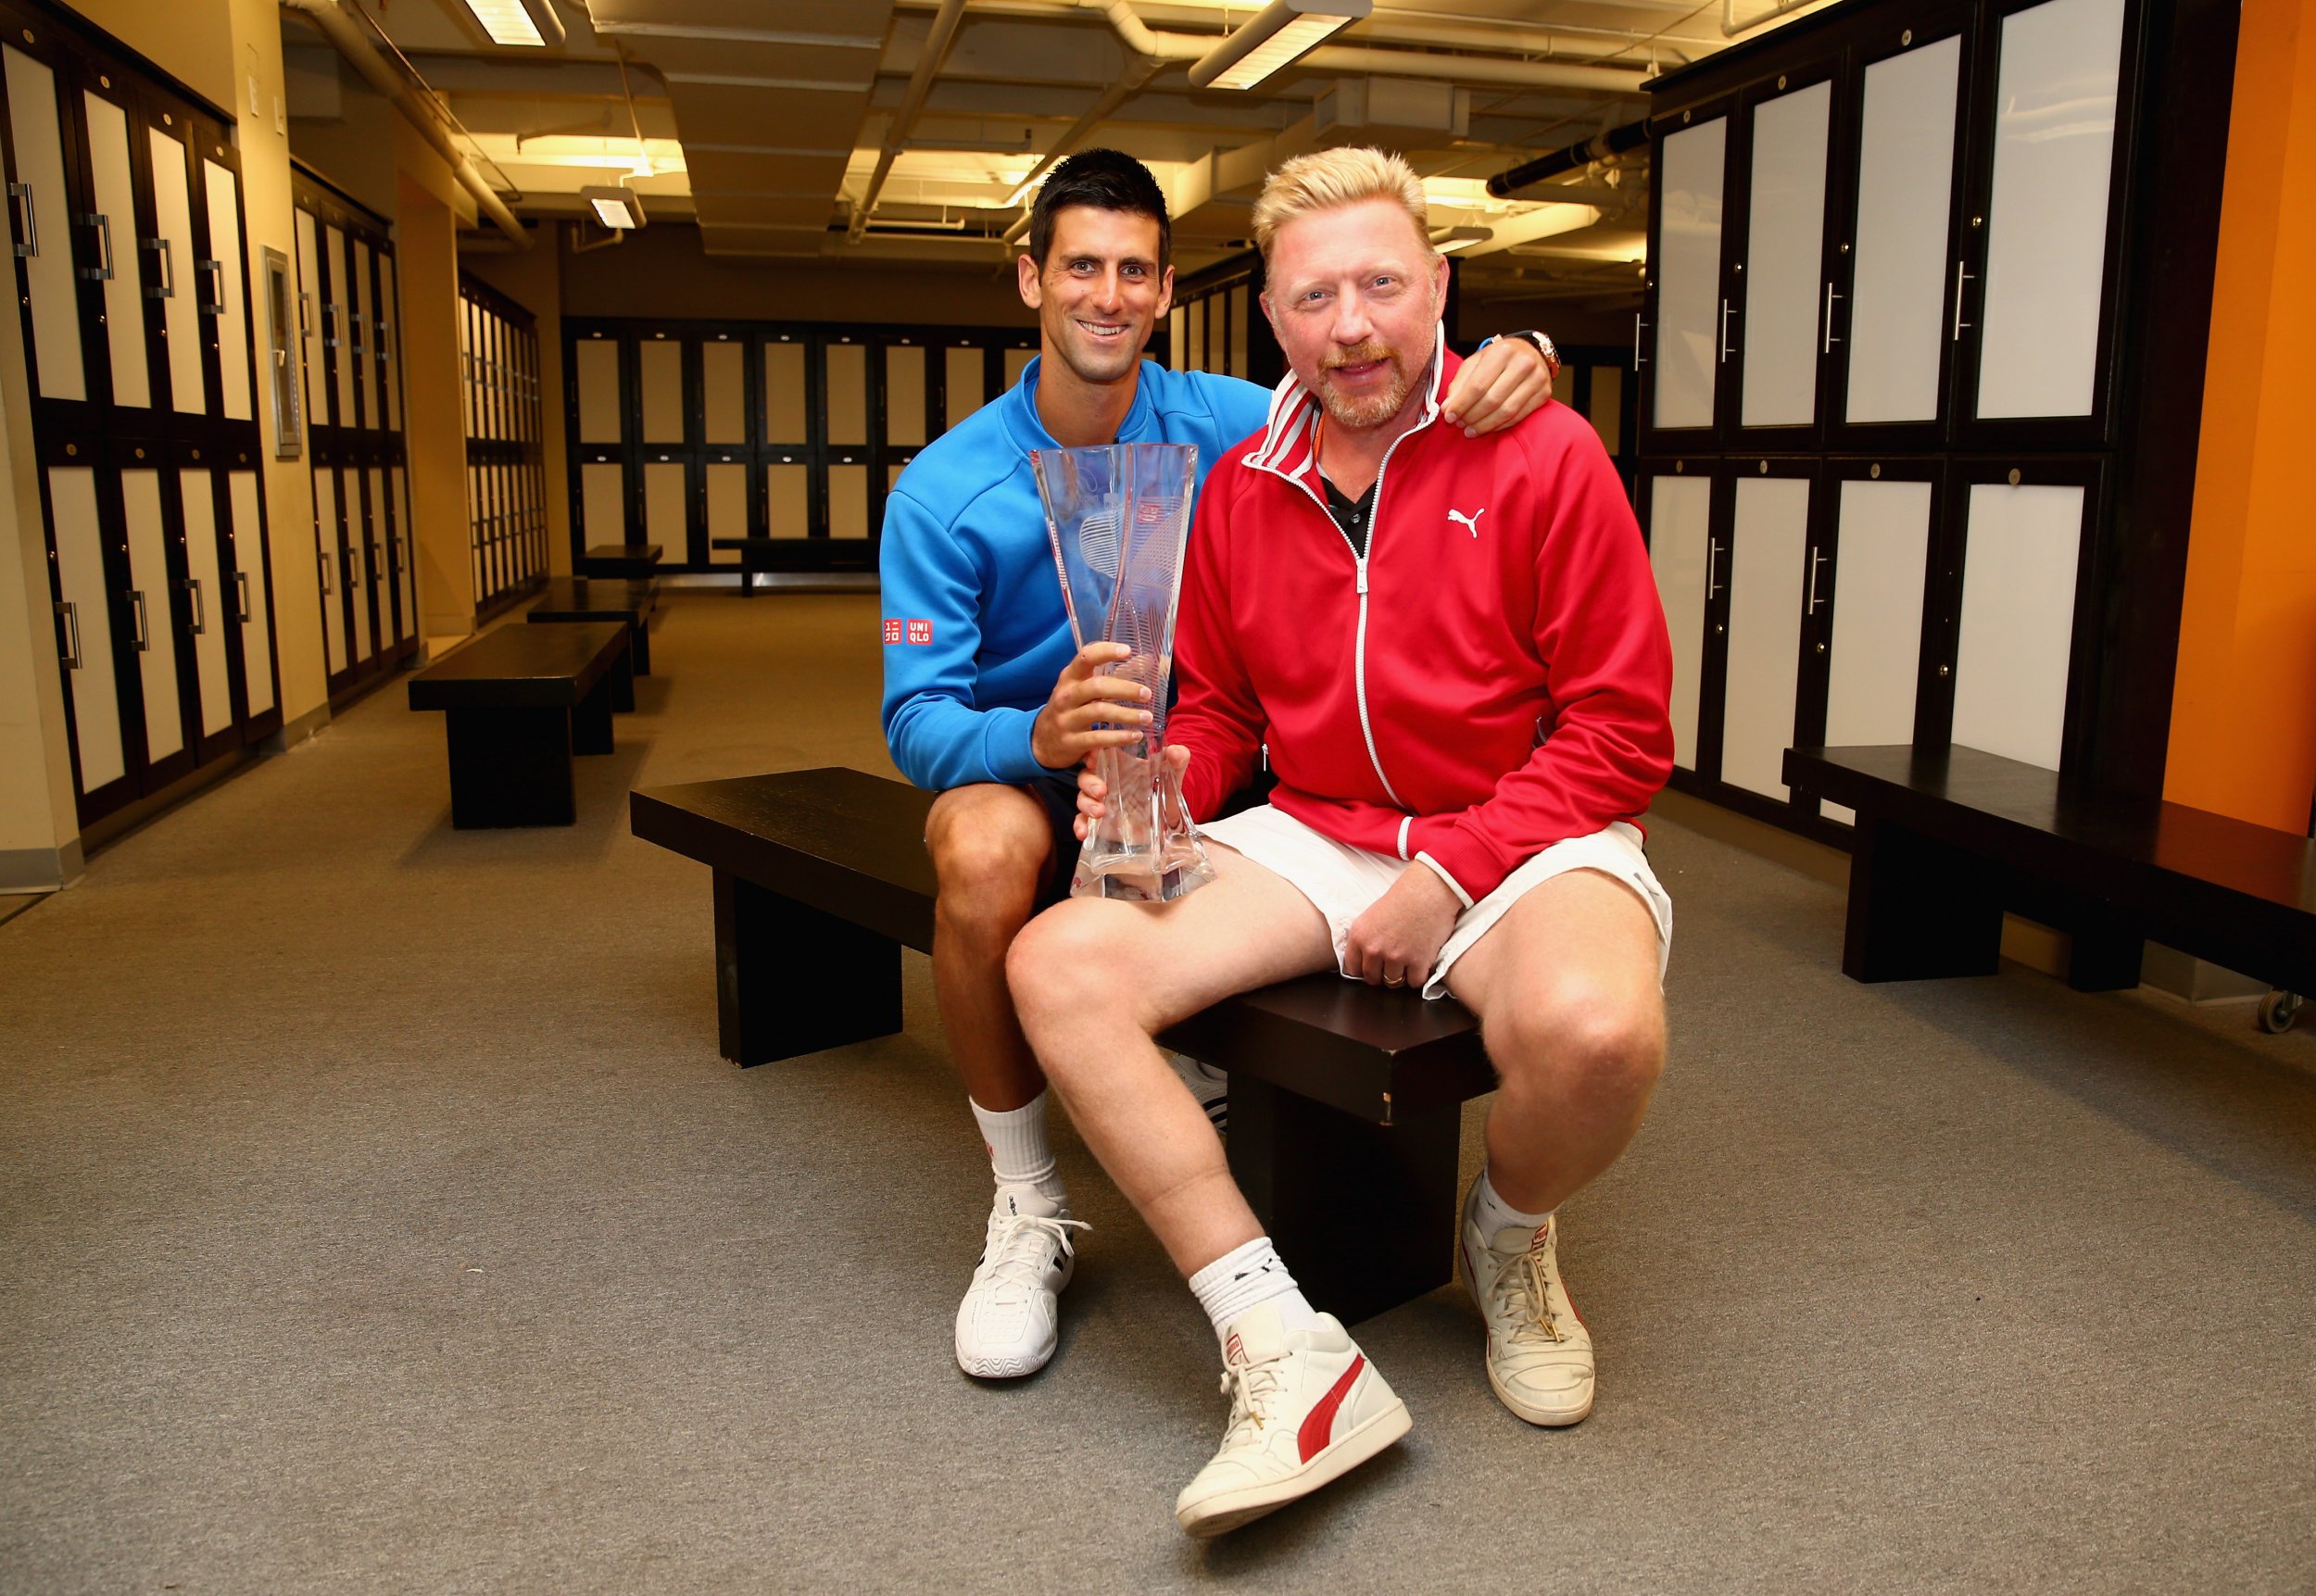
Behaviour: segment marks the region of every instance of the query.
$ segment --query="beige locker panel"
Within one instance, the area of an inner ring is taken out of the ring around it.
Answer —
[[[331,424],[332,416],[327,398],[323,360],[323,320],[320,301],[321,274],[317,224],[311,213],[301,210],[295,212],[297,258],[298,321],[304,351],[305,397],[304,413],[308,427]]]
[[[389,559],[390,524],[385,495],[385,475],[382,468],[371,468],[367,472],[369,534],[368,557],[371,567],[370,593],[372,597],[378,642],[382,650],[394,641],[395,621],[393,610],[392,571]]]
[[[1007,348],[1003,356],[1005,386],[1010,388],[1018,383],[1026,369],[1038,356],[1037,348]]]
[[[114,405],[143,408],[152,405],[146,358],[145,301],[139,284],[131,140],[124,110],[90,90],[83,95],[95,222],[75,229],[84,241],[87,267],[106,273],[102,285]]]
[[[705,465],[707,529],[710,539],[748,536],[748,465],[744,462],[718,462]],[[741,562],[740,550],[714,548],[711,542],[708,559],[711,564],[734,564]]]
[[[588,462],[581,466],[581,508],[585,541],[590,545],[620,544],[627,541],[623,468],[619,462]]]
[[[1979,484],[1970,489],[1952,742],[2055,771],[2059,767],[2070,670],[2078,559],[2086,496],[2082,486],[2016,486]]]
[[[803,444],[811,436],[806,388],[806,348],[796,343],[767,342],[763,346],[765,416],[764,441],[768,444]]]
[[[978,347],[950,347],[944,351],[945,402],[945,427],[953,429],[985,403],[985,353]]]
[[[860,446],[868,443],[866,348],[862,345],[838,343],[824,346],[826,442],[832,446]]]
[[[343,593],[344,574],[340,568],[336,471],[332,467],[317,466],[311,475],[314,503],[316,538],[329,672],[334,675],[347,669],[347,657],[343,617]]]
[[[155,469],[141,467],[120,472],[131,569],[132,622],[145,701],[145,733],[147,762],[158,763],[185,747],[166,553],[166,536],[160,473]]]
[[[868,467],[858,464],[832,464],[828,469],[829,534],[833,539],[865,540],[869,534],[867,513]]]
[[[157,128],[148,128],[147,138],[157,230],[152,239],[139,238],[139,265],[147,251],[158,257],[151,276],[161,296],[155,301],[164,334],[171,408],[181,413],[204,414],[208,409],[198,308],[205,285],[194,245],[193,219],[184,144]]]
[[[1208,301],[1200,300],[1189,307],[1188,327],[1189,357],[1184,366],[1185,370],[1202,371],[1208,371],[1207,340]]]
[[[1188,371],[1188,323],[1186,308],[1177,305],[1168,312],[1170,369],[1177,371]]]
[[[482,411],[480,401],[480,358],[477,340],[476,313],[472,302],[461,299],[457,311],[459,338],[461,383],[463,399],[463,436],[473,437],[481,435]]]
[[[353,311],[348,332],[361,426],[374,431],[380,425],[380,411],[377,404],[374,354],[374,307],[371,284],[371,251],[369,244],[358,238],[353,244]]]
[[[16,248],[22,253],[31,307],[33,350],[40,394],[45,397],[79,401],[87,397],[72,252],[73,234],[66,184],[63,145],[54,75],[49,67],[12,48],[4,48],[5,78],[20,195],[11,196],[9,220]],[[117,719],[113,737],[118,761]]]
[[[384,324],[380,333],[379,348],[387,431],[399,432],[401,428],[398,295],[395,273],[395,258],[391,254],[380,252],[381,292],[380,316]]]
[[[648,461],[644,466],[645,530],[642,541],[662,545],[664,560],[671,565],[688,559],[686,499],[686,467],[683,461]]]
[[[233,600],[229,586],[221,579],[214,501],[215,484],[211,472],[186,469],[178,473],[187,570],[187,625],[193,634],[200,734],[205,738],[231,727],[233,718],[226,615]]]
[[[1782,752],[1793,744],[1807,557],[1806,540],[1810,484],[1801,479],[1743,477],[1737,482],[1728,580],[1731,588],[1720,779],[1783,801],[1791,795],[1781,777]]]
[[[259,495],[256,472],[249,471],[230,471],[227,479],[233,568],[233,609],[240,622],[246,713],[253,718],[268,713],[275,707],[270,609],[267,600]]]
[[[1675,764],[1694,770],[1700,711],[1700,685],[1704,657],[1704,621],[1716,575],[1717,555],[1710,534],[1710,483],[1703,477],[1657,476],[1651,484],[1650,559],[1670,636],[1673,671],[1669,707],[1676,744]]]
[[[339,472],[338,491],[343,506],[346,527],[345,583],[353,618],[354,658],[358,662],[371,659],[375,652],[371,623],[371,597],[374,584],[369,564],[369,537],[359,471],[348,469]]]
[[[637,346],[642,410],[642,441],[648,444],[681,444],[686,440],[683,397],[683,346],[675,341],[644,340]]]
[[[406,639],[417,634],[417,614],[415,583],[415,536],[410,516],[406,470],[398,466],[392,471],[396,515],[396,532],[401,554],[400,577],[403,597],[400,635]]]
[[[496,529],[489,514],[485,476],[481,467],[469,466],[467,472],[471,555],[477,598],[485,597],[496,591]]]
[[[580,442],[592,444],[617,444],[623,441],[618,343],[608,339],[592,339],[578,341],[575,350]]]
[[[122,776],[126,770],[111,628],[110,594],[103,565],[103,543],[93,469],[85,467],[53,468],[47,473],[58,583],[64,606],[65,678],[71,698],[82,793],[93,791]]]
[[[242,248],[242,226],[233,172],[214,160],[202,161],[210,248],[215,251],[215,270],[204,269],[199,280],[220,355],[220,396],[223,415],[232,420],[250,420],[255,413],[250,380],[251,333],[245,311],[245,282]]]
[[[1250,369],[1248,350],[1248,322],[1252,312],[1249,290],[1242,286],[1228,290],[1227,295],[1229,318],[1227,374],[1243,379],[1247,378]]]
[[[748,442],[744,346],[736,342],[710,340],[701,344],[704,442],[709,445],[744,445]]]
[[[324,271],[332,304],[326,325],[326,337],[335,359],[335,419],[338,425],[349,428],[358,424],[354,400],[352,343],[356,334],[350,321],[353,314],[347,242],[341,228],[326,225],[322,231],[327,246]]]
[[[810,535],[810,470],[805,464],[775,463],[767,467],[768,535],[776,538],[804,538]]]
[[[896,345],[886,347],[886,442],[896,446],[916,446],[926,443],[925,425],[926,400],[925,379],[925,351],[923,346]]]

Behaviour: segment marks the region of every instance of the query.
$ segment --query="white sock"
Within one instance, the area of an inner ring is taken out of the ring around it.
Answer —
[[[1275,1302],[1286,1331],[1307,1328],[1315,1324],[1318,1314],[1303,1296],[1266,1235],[1250,1241],[1193,1274],[1188,1282],[1202,1307],[1207,1312],[1218,1340],[1227,1346],[1231,1325],[1252,1307],[1266,1301]]]
[[[1066,1204],[1066,1193],[1046,1135],[1049,1092],[1042,1090],[1028,1103],[1013,1111],[992,1112],[972,1102],[971,1106],[992,1162],[994,1178],[998,1185],[1028,1185],[1057,1203]]]
[[[1475,1189],[1474,1218],[1484,1238],[1491,1243],[1501,1230],[1516,1227],[1532,1233],[1549,1222],[1553,1211],[1532,1213],[1516,1209],[1505,1200],[1493,1186],[1484,1167]]]

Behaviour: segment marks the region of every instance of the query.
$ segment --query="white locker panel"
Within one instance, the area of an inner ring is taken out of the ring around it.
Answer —
[[[2047,0],[2003,20],[1976,415],[1982,418],[2084,415],[2093,408],[2124,0]]]
[[[1713,423],[1715,386],[1720,357],[1723,316],[1719,292],[1726,119],[1718,119],[1674,133],[1661,142],[1662,259],[1658,270],[1654,424],[1659,427],[1708,427]]]
[[[737,342],[706,341],[701,345],[704,425],[703,441],[710,445],[746,445],[747,439],[745,347]]]
[[[594,444],[616,444],[623,441],[619,367],[619,346],[615,341],[588,339],[576,344],[576,367],[580,442]]]
[[[391,471],[395,496],[396,523],[400,553],[400,580],[403,601],[400,612],[400,638],[406,640],[417,635],[417,612],[415,581],[415,545],[414,529],[410,517],[406,470],[398,465]]]
[[[145,299],[138,278],[131,139],[123,108],[90,91],[83,94],[95,222],[74,229],[83,239],[85,267],[104,272],[103,292],[114,405],[147,408],[152,403],[147,366]]]
[[[353,616],[354,658],[358,662],[370,660],[375,652],[371,629],[371,600],[373,585],[369,559],[369,535],[361,496],[360,473],[349,468],[339,473],[338,493],[343,504],[346,527],[345,584]]]
[[[1949,335],[1942,320],[1950,268],[1945,257],[1949,230],[1961,41],[1958,35],[1870,65],[1864,73],[1854,275],[1845,335],[1851,341],[1844,416],[1851,422],[1929,421],[1938,415],[1941,351]]]
[[[232,420],[250,420],[254,414],[249,356],[253,346],[245,308],[241,220],[233,172],[212,159],[203,162],[209,243],[216,267],[201,273],[220,358],[220,395],[223,415]]]
[[[93,791],[124,775],[126,768],[111,626],[110,594],[103,565],[103,535],[99,520],[94,471],[87,467],[59,467],[47,471],[54,541],[62,601],[67,607],[64,633],[69,654],[64,675],[71,695],[82,793]]]
[[[206,414],[208,404],[197,306],[205,285],[195,249],[185,145],[158,128],[148,128],[147,137],[157,232],[151,241],[139,239],[140,259],[146,251],[158,257],[152,272],[164,336],[172,409],[184,413]]]
[[[945,352],[945,427],[954,428],[986,402],[984,352],[976,347],[950,347]]]
[[[371,468],[367,472],[370,535],[368,556],[371,569],[371,593],[374,603],[377,635],[381,649],[390,645],[396,636],[393,599],[392,570],[389,561],[390,525],[388,506],[385,497],[385,474],[382,468]]]
[[[122,470],[120,479],[131,569],[132,618],[145,703],[146,760],[158,764],[185,747],[166,553],[166,534],[159,472],[152,468]]]
[[[642,408],[642,440],[647,443],[681,444],[685,439],[683,395],[683,346],[673,341],[646,340],[638,345],[639,377]]]
[[[1693,771],[1695,767],[1706,604],[1715,555],[1710,547],[1710,484],[1706,479],[1660,475],[1652,481],[1650,557],[1670,637],[1673,665],[1670,712],[1676,743],[1675,764]]]
[[[200,734],[205,738],[231,727],[233,721],[227,613],[233,599],[230,586],[221,580],[212,473],[197,469],[178,472],[187,562],[189,610],[186,620],[193,634]]]
[[[810,470],[805,464],[777,463],[767,466],[768,535],[777,538],[807,538],[810,534]]]
[[[357,389],[361,408],[361,426],[373,431],[379,427],[381,414],[377,400],[374,333],[374,308],[371,283],[371,251],[368,243],[357,238],[353,245],[354,312],[350,333]]]
[[[1969,503],[1952,738],[1955,743],[2054,770],[2059,768],[2085,491],[2076,486],[2014,486],[1981,484],[1972,485]]]
[[[1780,777],[1783,752],[1793,743],[1807,558],[1808,481],[1787,478],[1741,478],[1736,484],[1729,576],[1731,594],[1720,776],[1723,780],[1784,801],[1791,794]]]
[[[867,513],[868,467],[857,464],[833,464],[828,467],[829,536],[838,539],[866,539],[869,534]]]
[[[326,334],[332,342],[335,366],[335,423],[341,427],[356,426],[352,346],[358,333],[353,326],[347,241],[341,228],[327,225],[323,230],[326,242],[325,272],[332,302]]]
[[[586,541],[592,544],[616,544],[627,542],[623,467],[616,462],[587,462],[581,466],[581,508]]]
[[[715,462],[705,465],[707,525],[709,538],[748,536],[748,464],[740,462]],[[709,556],[712,564],[740,564],[741,550],[714,548],[711,544]]]
[[[838,446],[861,446],[868,443],[866,348],[857,344],[831,344],[825,346],[825,382],[824,394],[828,444]]]
[[[1838,502],[1838,576],[1834,586],[1825,741],[1830,746],[1907,744],[1913,742],[1924,596],[1929,557],[1932,491],[1929,483],[1852,481],[1843,483]],[[1844,806],[1821,801],[1821,813],[1850,824],[1855,814]]]
[[[336,472],[332,468],[317,466],[311,473],[315,510],[315,529],[319,559],[328,672],[334,676],[347,668],[347,659],[343,608],[345,575],[340,567]]]
[[[802,444],[809,438],[810,428],[806,401],[806,349],[796,343],[767,342],[763,347],[765,417],[764,441],[768,444]]]
[[[379,258],[381,279],[381,318],[384,324],[380,334],[379,347],[387,431],[399,432],[401,425],[400,385],[401,380],[398,355],[398,300],[395,276],[395,262],[393,255],[382,251]]]
[[[328,405],[323,359],[323,323],[320,296],[321,273],[317,224],[310,212],[296,211],[299,320],[304,348],[305,415],[308,426],[331,424],[333,418]]]
[[[1824,82],[1761,103],[1755,111],[1743,327],[1744,358],[1740,422],[1746,427],[1808,424],[1816,418],[1816,390],[1827,296],[1821,271],[1831,85]]]
[[[237,470],[227,474],[235,589],[234,602],[241,627],[246,714],[254,718],[270,712],[275,706],[270,615],[266,594],[259,499],[256,472]]]
[[[642,541],[661,544],[670,563],[687,559],[686,467],[681,460],[669,462],[652,461],[643,465],[646,525]]]
[[[24,259],[31,310],[33,350],[41,396],[77,402],[87,397],[71,243],[73,232],[66,185],[59,107],[52,69],[14,48],[2,49],[10,120],[17,158],[17,182],[26,193],[10,196],[9,218],[16,249]]]
[[[891,346],[886,347],[886,443],[905,447],[925,443],[925,352],[922,346]]]

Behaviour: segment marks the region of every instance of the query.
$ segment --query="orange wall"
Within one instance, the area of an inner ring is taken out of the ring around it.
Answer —
[[[2316,773],[2316,4],[2310,0],[2245,0],[2225,174],[2213,312],[2165,792],[2170,799],[2295,832],[2306,830]]]

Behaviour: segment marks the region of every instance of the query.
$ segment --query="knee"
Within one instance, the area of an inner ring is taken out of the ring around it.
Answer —
[[[1114,925],[1115,905],[1086,901],[1065,901],[1034,919],[1013,941],[1005,967],[1017,1014],[1032,1037],[1055,1019],[1095,1014],[1115,1007],[1131,991],[1131,984],[1116,978],[1123,954]]]
[[[1661,1000],[1651,996],[1622,999],[1603,991],[1546,985],[1513,1007],[1489,1033],[1490,1049],[1507,1091],[1542,1091],[1605,1107],[1644,1101],[1661,1074],[1666,1056],[1666,1033]]]
[[[1008,937],[1030,916],[1049,845],[1042,836],[1028,836],[1013,827],[997,825],[980,829],[957,826],[936,833],[928,842],[937,882],[936,913],[945,929],[963,936],[994,935]]]

